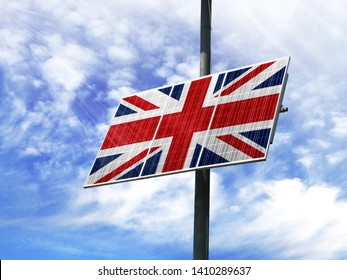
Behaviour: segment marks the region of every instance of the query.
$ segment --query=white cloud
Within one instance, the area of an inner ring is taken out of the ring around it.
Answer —
[[[109,47],[107,52],[110,59],[114,62],[119,66],[124,64],[127,65],[133,63],[137,61],[137,58],[136,49],[133,48],[128,44],[124,46],[119,46],[115,45]]]
[[[13,108],[11,108],[11,110],[13,114],[12,116],[23,117],[24,115],[27,111],[25,102],[21,99],[14,96],[12,96],[13,100]]]
[[[315,157],[311,155],[312,156],[307,155],[307,156],[302,157],[296,161],[300,163],[306,168],[309,169],[314,166],[313,165],[316,159]]]
[[[308,141],[310,146],[314,146],[318,149],[322,150],[326,150],[330,148],[331,146],[331,142],[326,141],[321,139],[311,139]]]
[[[130,87],[135,79],[135,69],[134,69],[130,67],[125,67],[116,70],[110,74],[108,82],[108,84],[110,88],[126,87]]]
[[[310,169],[311,165],[312,166],[316,159],[316,156],[310,148],[308,145],[308,147],[302,146],[300,146],[296,148],[295,147],[294,151],[298,156],[297,162],[301,163],[305,168]]]
[[[215,230],[216,234],[213,247],[221,248],[234,248],[240,246],[250,246],[271,252],[275,258],[324,259],[346,257],[347,251],[347,240],[344,229],[347,225],[347,217],[343,214],[347,209],[347,200],[340,200],[341,189],[322,184],[308,186],[298,179],[287,179],[277,181],[259,182],[241,189],[236,202],[241,209],[240,213],[235,214],[231,211],[228,216],[224,216],[221,225]]]
[[[222,177],[216,173],[211,172],[211,234],[210,238],[211,250],[222,251],[226,257],[232,250],[245,248],[270,253],[272,258],[317,259],[330,259],[347,257],[347,239],[345,235],[345,229],[347,225],[347,218],[344,214],[347,209],[347,201],[341,198],[342,189],[324,184],[307,185],[299,179],[286,179],[274,181],[262,181],[247,185],[235,192],[231,192],[229,185],[222,184]],[[120,229],[125,229],[131,234],[143,242],[160,244],[176,242],[186,245],[192,243],[193,225],[193,174],[188,173],[177,175],[172,175],[141,181],[93,189],[81,190],[74,192],[68,204],[68,208],[58,216],[51,217],[49,221],[59,227],[68,227],[73,226],[79,228],[100,225],[110,225]],[[64,219],[67,214],[70,219]]]
[[[91,69],[90,66],[94,65],[96,61],[95,54],[90,50],[80,45],[69,43],[65,43],[60,36],[55,35],[47,38],[51,58],[47,59],[42,65],[42,71],[47,81],[54,89],[59,91],[59,87],[66,91],[70,92],[70,94],[65,96],[67,102],[75,96],[71,92],[77,89],[85,79],[89,69]]]
[[[23,61],[25,59],[24,54],[22,51],[25,45],[24,45],[28,38],[26,33],[14,30],[4,28],[0,30],[0,36],[2,39],[2,43],[0,46],[0,63],[5,65],[12,66]]]
[[[303,128],[308,129],[322,128],[324,127],[325,123],[324,119],[310,119],[312,120],[308,120],[303,123]]]
[[[108,95],[108,97],[110,100],[119,102],[122,98],[131,94],[133,94],[137,91],[132,88],[123,86],[115,90],[111,90]]]
[[[290,145],[292,142],[294,137],[293,132],[285,132],[277,131],[274,138],[274,142],[277,149],[278,146],[278,148],[282,146],[283,145]]]
[[[61,222],[63,226],[68,226],[72,225],[81,227],[99,224],[104,225],[113,225],[124,229],[131,230],[149,242],[167,242],[170,240],[186,240],[190,238],[190,234],[192,223],[193,200],[192,183],[192,174],[186,173],[181,175],[160,177],[156,179],[150,179],[112,186],[76,191],[71,199],[68,211],[63,214]],[[70,215],[69,221],[64,218],[64,215]]]
[[[332,120],[334,124],[333,129],[332,127],[331,132],[335,137],[342,138],[346,136],[347,136],[347,117],[341,116],[343,117],[334,117]]]
[[[54,85],[62,86],[65,90],[70,91],[77,89],[83,80],[84,76],[82,71],[72,66],[70,61],[66,59],[58,57],[56,57],[48,60],[44,63],[42,68],[47,81],[51,84]]]
[[[198,56],[193,56],[193,49],[187,49],[182,46],[170,46],[165,49],[165,54],[163,58],[162,66],[157,69],[156,73],[159,77],[166,78],[167,84],[171,84],[181,82],[185,80],[191,79],[195,78],[199,76],[199,61]]]
[[[136,235],[143,241],[151,243],[191,242],[193,230],[194,190],[194,173],[183,173],[176,175],[172,175],[115,185],[83,190],[76,190],[72,195],[65,212],[58,217],[52,217],[52,220],[55,225],[59,220],[59,225],[64,227],[68,226],[85,227],[99,225],[111,225],[121,229],[125,229]],[[219,219],[217,210],[224,206],[224,193],[221,178],[217,173],[211,172],[211,216],[212,221]],[[67,214],[70,218],[68,220],[64,218]]]
[[[347,159],[347,153],[342,151],[337,151],[339,152],[334,152],[326,155],[326,158],[329,164],[334,166],[340,163],[346,159]]]
[[[40,155],[40,151],[38,151],[38,149],[34,147],[26,147],[24,151],[23,150],[23,155],[35,156]]]

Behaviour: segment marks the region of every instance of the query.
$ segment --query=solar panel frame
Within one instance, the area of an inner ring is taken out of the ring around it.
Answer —
[[[113,119],[85,183],[85,188],[117,183],[207,168],[212,168],[252,162],[266,160],[270,144],[273,140],[288,77],[287,73],[290,56],[221,72],[176,84],[156,88],[123,97],[119,104]],[[184,137],[188,135],[192,136],[188,140]],[[194,106],[188,106],[193,102]]]

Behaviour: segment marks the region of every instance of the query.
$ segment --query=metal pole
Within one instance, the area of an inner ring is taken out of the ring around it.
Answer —
[[[194,223],[193,260],[208,260],[209,256],[209,216],[210,194],[210,169],[203,169],[195,171],[195,190]],[[212,0],[201,0],[201,25],[200,48],[200,76],[204,76],[210,74],[211,60],[211,10]]]
[[[200,38],[200,76],[210,75],[211,70],[211,15],[211,10],[212,0],[201,0],[201,28],[200,33],[201,31]]]

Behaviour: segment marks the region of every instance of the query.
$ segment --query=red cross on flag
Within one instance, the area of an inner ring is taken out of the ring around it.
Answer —
[[[84,187],[90,187],[192,170],[200,168],[209,168],[254,161],[265,160],[271,140],[273,136],[283,97],[289,61],[289,56],[270,61],[202,77],[198,79],[145,91],[123,98],[120,103],[86,181]]]

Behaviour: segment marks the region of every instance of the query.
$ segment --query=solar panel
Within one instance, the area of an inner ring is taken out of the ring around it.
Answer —
[[[266,160],[269,146],[272,140],[282,102],[286,81],[289,56],[277,59],[223,72],[176,84],[143,91],[123,98],[118,107],[86,181],[84,187],[90,187],[139,179],[193,170],[201,168],[210,168],[255,161]]]

